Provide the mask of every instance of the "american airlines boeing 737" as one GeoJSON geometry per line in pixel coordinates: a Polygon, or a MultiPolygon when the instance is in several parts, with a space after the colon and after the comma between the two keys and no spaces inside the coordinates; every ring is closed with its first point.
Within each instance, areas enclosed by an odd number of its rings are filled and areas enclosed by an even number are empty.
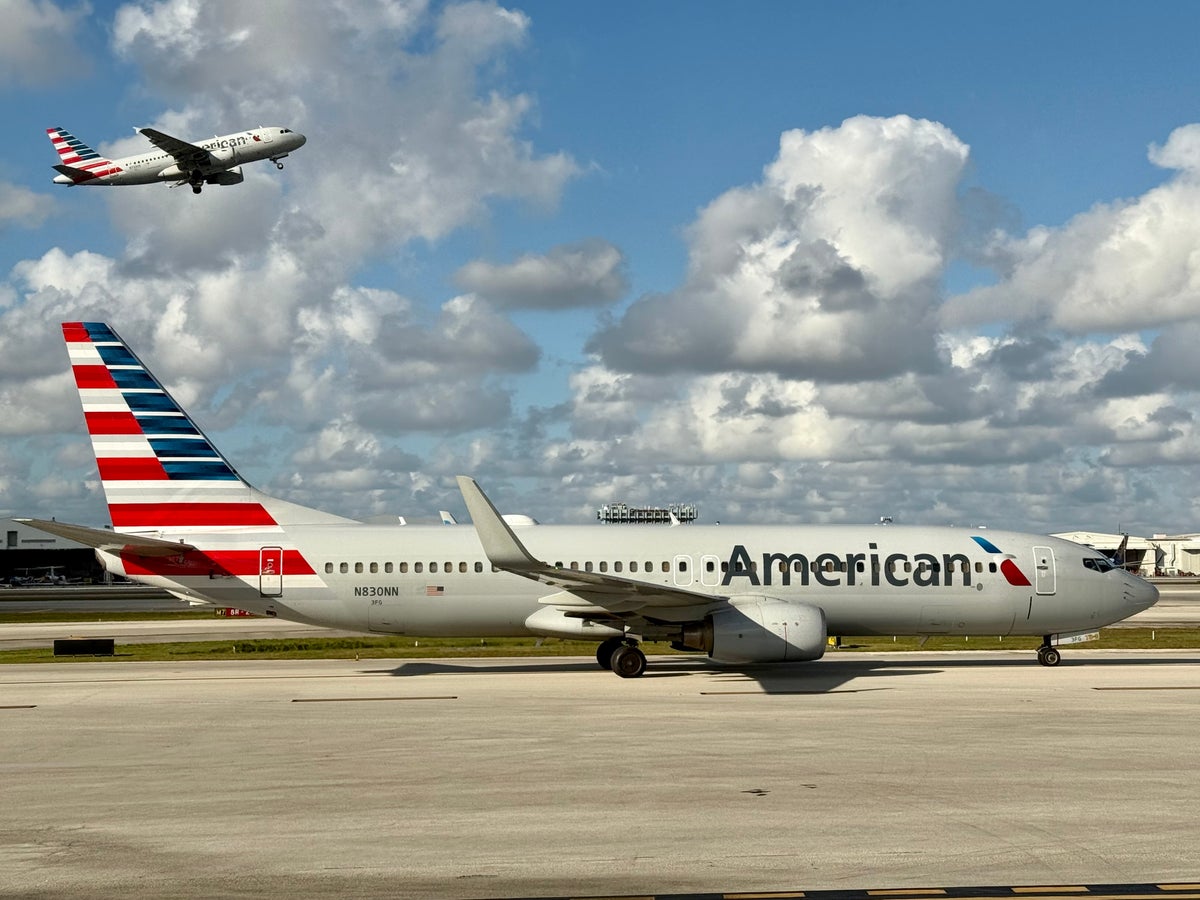
{"type": "Polygon", "coordinates": [[[184,141],[151,128],[137,129],[158,149],[154,152],[115,159],[106,158],[66,131],[57,127],[48,128],[47,133],[60,157],[60,164],[53,166],[60,174],[53,179],[55,184],[78,185],[125,185],[173,182],[173,186],[190,184],[194,193],[199,194],[204,184],[232,185],[244,181],[241,164],[269,158],[280,169],[284,168],[281,160],[306,143],[306,137],[285,127],[260,127],[255,129],[208,139],[195,143],[184,141]]]}
{"type": "Polygon", "coordinates": [[[93,546],[107,570],[181,597],[317,625],[373,633],[436,637],[545,636],[596,641],[598,663],[628,679],[646,671],[642,642],[658,640],[730,665],[817,660],[825,651],[828,635],[1037,635],[1044,639],[1037,658],[1046,667],[1060,663],[1056,638],[1091,632],[1154,605],[1158,590],[1088,547],[1042,535],[964,528],[879,526],[545,526],[523,517],[502,517],[472,477],[457,478],[473,526],[372,526],[270,497],[247,483],[112,329],[103,323],[66,323],[62,327],[114,530],[27,519],[36,528],[93,546]]]}

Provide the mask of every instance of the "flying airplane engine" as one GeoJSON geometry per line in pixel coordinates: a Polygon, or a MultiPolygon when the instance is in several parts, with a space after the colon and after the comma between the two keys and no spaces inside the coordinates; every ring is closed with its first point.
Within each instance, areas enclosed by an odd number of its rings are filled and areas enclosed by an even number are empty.
{"type": "Polygon", "coordinates": [[[683,642],[686,646],[704,650],[716,661],[730,663],[756,663],[816,660],[824,655],[827,639],[826,620],[823,608],[808,603],[783,601],[771,597],[751,595],[733,598],[729,606],[707,616],[701,625],[685,628],[683,642]]]}
{"type": "Polygon", "coordinates": [[[205,180],[207,184],[228,185],[232,185],[244,182],[244,177],[241,166],[237,166],[229,170],[212,174],[208,176],[205,180]]]}

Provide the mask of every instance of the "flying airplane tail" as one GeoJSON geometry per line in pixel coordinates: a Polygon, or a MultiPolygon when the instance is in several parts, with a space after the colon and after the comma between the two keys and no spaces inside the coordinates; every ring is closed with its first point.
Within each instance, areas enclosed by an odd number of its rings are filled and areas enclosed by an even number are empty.
{"type": "Polygon", "coordinates": [[[113,161],[103,156],[70,133],[59,127],[49,127],[47,131],[48,136],[60,157],[60,165],[54,168],[77,183],[104,176],[116,171],[113,161]]]}
{"type": "Polygon", "coordinates": [[[353,521],[266,496],[246,482],[114,331],[105,323],[63,323],[63,331],[114,530],[124,533],[280,532],[288,524],[347,522],[353,521]]]}

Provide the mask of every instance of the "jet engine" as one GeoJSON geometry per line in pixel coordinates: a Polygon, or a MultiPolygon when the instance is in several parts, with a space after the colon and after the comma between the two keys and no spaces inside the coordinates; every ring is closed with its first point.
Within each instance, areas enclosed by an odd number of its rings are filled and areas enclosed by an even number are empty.
{"type": "Polygon", "coordinates": [[[733,598],[730,606],[710,614],[701,624],[684,627],[682,644],[687,648],[704,649],[713,660],[730,663],[759,663],[814,660],[824,656],[827,636],[825,612],[820,607],[800,602],[788,602],[765,596],[752,595],[733,598]]]}
{"type": "Polygon", "coordinates": [[[210,184],[227,185],[231,185],[240,183],[244,181],[244,176],[240,165],[226,171],[214,173],[205,178],[206,183],[210,184]]]}

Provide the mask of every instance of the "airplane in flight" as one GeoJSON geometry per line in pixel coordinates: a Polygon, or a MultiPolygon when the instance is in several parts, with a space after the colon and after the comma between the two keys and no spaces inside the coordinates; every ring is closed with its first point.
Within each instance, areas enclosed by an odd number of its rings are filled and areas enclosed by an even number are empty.
{"type": "Polygon", "coordinates": [[[306,143],[305,136],[282,126],[261,127],[192,143],[151,128],[138,129],[157,149],[153,152],[114,159],[106,158],[60,127],[47,128],[47,133],[60,157],[60,163],[53,167],[60,173],[52,181],[57,184],[74,185],[125,185],[173,182],[172,186],[190,184],[194,193],[199,194],[204,184],[232,185],[243,182],[242,164],[268,158],[282,170],[282,159],[306,143]]]}
{"type": "Polygon", "coordinates": [[[107,571],[170,591],[176,597],[334,628],[420,637],[540,636],[596,641],[598,664],[626,678],[643,675],[647,664],[642,642],[664,642],[731,665],[817,660],[825,651],[827,635],[1037,635],[1044,639],[1037,658],[1046,667],[1060,663],[1059,639],[1082,635],[1151,607],[1159,597],[1155,587],[1088,547],[1043,535],[964,528],[904,526],[548,526],[524,516],[502,516],[472,477],[456,479],[474,527],[369,525],[265,495],[246,481],[108,324],[73,322],[62,326],[113,527],[112,531],[28,518],[28,525],[92,546],[107,571]]]}

